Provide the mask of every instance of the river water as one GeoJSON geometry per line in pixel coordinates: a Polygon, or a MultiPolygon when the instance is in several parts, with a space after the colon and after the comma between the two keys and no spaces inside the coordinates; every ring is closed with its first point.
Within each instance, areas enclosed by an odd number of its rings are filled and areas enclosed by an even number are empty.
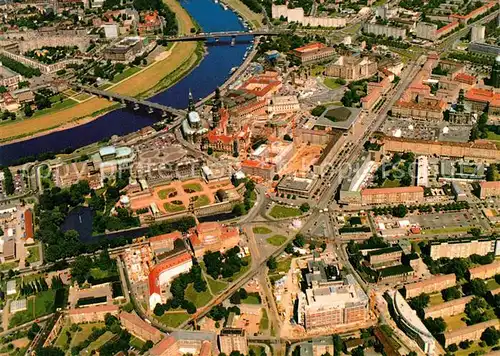
{"type": "MultiPolygon", "coordinates": [[[[115,135],[124,135],[136,131],[157,121],[159,117],[149,115],[144,112],[134,112],[123,108],[109,113],[89,123],[72,128],[0,147],[0,165],[8,165],[23,157],[36,155],[45,152],[58,152],[68,148],[75,149],[115,135]]],[[[196,99],[203,98],[211,93],[228,79],[231,69],[240,65],[249,44],[245,43],[237,43],[233,46],[225,45],[207,45],[207,54],[196,68],[176,84],[151,98],[151,101],[177,108],[186,108],[188,103],[188,93],[190,89],[196,99]]],[[[224,10],[222,6],[211,0],[181,0],[181,4],[201,26],[203,32],[237,31],[244,30],[243,26],[237,15],[229,10],[224,10]]]]}

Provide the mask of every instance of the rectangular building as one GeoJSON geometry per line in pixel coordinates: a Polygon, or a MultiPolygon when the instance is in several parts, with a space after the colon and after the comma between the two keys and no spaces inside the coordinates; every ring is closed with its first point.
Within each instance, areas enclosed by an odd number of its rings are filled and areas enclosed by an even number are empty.
{"type": "Polygon", "coordinates": [[[487,279],[495,276],[495,275],[500,273],[500,261],[496,261],[490,264],[484,265],[469,269],[470,279],[470,280],[478,278],[481,279],[487,279]]]}
{"type": "Polygon", "coordinates": [[[496,240],[484,239],[475,239],[467,238],[463,239],[451,240],[442,242],[440,241],[434,241],[430,242],[430,257],[435,260],[442,258],[465,258],[475,254],[483,256],[489,253],[495,252],[496,240]]]}
{"type": "Polygon", "coordinates": [[[245,330],[238,328],[225,328],[221,330],[219,337],[220,351],[229,356],[232,352],[237,351],[244,355],[248,354],[248,347],[246,335],[245,330]]]}
{"type": "Polygon", "coordinates": [[[300,198],[309,199],[311,196],[318,180],[314,177],[310,178],[303,178],[287,175],[280,180],[277,186],[277,190],[278,194],[290,195],[294,195],[300,198]]]}
{"type": "Polygon", "coordinates": [[[442,275],[436,276],[420,282],[409,284],[404,287],[405,293],[406,298],[412,298],[419,295],[423,293],[431,294],[456,285],[456,278],[455,274],[448,274],[446,275],[442,275]]]}
{"type": "Polygon", "coordinates": [[[133,335],[145,341],[151,340],[154,344],[160,341],[162,337],[162,333],[157,329],[143,320],[136,313],[121,312],[119,316],[122,326],[126,329],[133,335]]]}
{"type": "Polygon", "coordinates": [[[276,96],[271,98],[269,102],[267,110],[269,114],[276,114],[291,113],[295,112],[300,111],[300,105],[297,97],[293,95],[288,95],[286,96],[276,96]]]}
{"type": "Polygon", "coordinates": [[[500,196],[500,181],[487,181],[485,182],[481,182],[480,185],[480,199],[485,199],[490,197],[499,196],[500,196]]]}
{"type": "Polygon", "coordinates": [[[116,316],[118,315],[119,310],[118,306],[114,305],[99,305],[95,306],[80,308],[70,309],[68,313],[70,321],[75,324],[82,323],[87,323],[104,321],[105,315],[110,314],[116,316]]]}
{"type": "Polygon", "coordinates": [[[361,192],[361,197],[362,205],[389,204],[406,203],[404,204],[415,203],[421,203],[424,199],[424,191],[423,187],[412,186],[410,187],[382,188],[363,189],[361,192]]]}
{"type": "Polygon", "coordinates": [[[371,23],[364,25],[363,31],[367,33],[374,34],[380,36],[392,37],[397,40],[398,38],[402,39],[406,38],[406,30],[404,27],[400,27],[371,23]]]}
{"type": "Polygon", "coordinates": [[[398,246],[384,248],[368,252],[368,257],[369,261],[372,266],[376,265],[380,265],[389,264],[395,262],[400,262],[402,255],[402,249],[398,246]]]}
{"type": "Polygon", "coordinates": [[[487,328],[492,327],[499,329],[500,325],[498,319],[488,321],[469,326],[464,327],[448,332],[444,333],[445,343],[445,348],[452,344],[458,344],[463,341],[468,340],[475,341],[480,339],[482,334],[487,328]]]}
{"type": "Polygon", "coordinates": [[[293,55],[299,59],[303,64],[308,63],[330,59],[335,55],[335,51],[333,47],[326,46],[325,44],[317,42],[319,43],[312,43],[302,47],[297,48],[292,51],[293,55]]]}
{"type": "Polygon", "coordinates": [[[435,318],[448,316],[452,316],[464,312],[466,304],[470,302],[473,298],[473,296],[468,296],[453,300],[440,304],[430,306],[424,309],[425,319],[430,317],[435,318]]]}

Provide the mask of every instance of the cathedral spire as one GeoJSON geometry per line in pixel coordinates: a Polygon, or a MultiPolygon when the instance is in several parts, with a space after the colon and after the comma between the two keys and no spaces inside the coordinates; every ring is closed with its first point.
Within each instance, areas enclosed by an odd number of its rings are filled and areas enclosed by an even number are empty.
{"type": "Polygon", "coordinates": [[[188,106],[188,112],[195,111],[195,106],[194,99],[192,94],[191,89],[189,89],[189,93],[188,106]]]}

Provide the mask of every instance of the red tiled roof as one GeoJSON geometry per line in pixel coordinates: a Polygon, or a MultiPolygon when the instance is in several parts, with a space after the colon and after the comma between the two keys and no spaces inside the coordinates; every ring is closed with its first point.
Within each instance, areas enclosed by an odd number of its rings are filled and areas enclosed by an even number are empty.
{"type": "Polygon", "coordinates": [[[319,43],[319,42],[317,43],[312,43],[305,46],[294,49],[294,51],[301,53],[303,53],[320,49],[327,47],[323,43],[319,43]]]}
{"type": "Polygon", "coordinates": [[[273,166],[271,164],[255,160],[244,160],[241,165],[243,167],[249,167],[256,168],[269,169],[273,166]]]}
{"type": "Polygon", "coordinates": [[[415,193],[422,192],[422,194],[424,190],[423,187],[419,186],[412,186],[408,187],[403,187],[385,188],[381,188],[363,189],[361,193],[364,195],[388,194],[399,193],[415,193]]]}
{"type": "Polygon", "coordinates": [[[32,238],[34,237],[33,226],[33,214],[31,210],[32,209],[27,209],[24,214],[25,224],[25,238],[27,239],[32,238]]]}
{"type": "Polygon", "coordinates": [[[169,335],[152,348],[150,349],[149,353],[153,356],[160,356],[173,345],[177,342],[174,336],[170,335],[169,335]]]}
{"type": "Polygon", "coordinates": [[[154,334],[161,334],[160,330],[157,329],[143,320],[136,314],[135,313],[121,312],[119,316],[121,318],[119,319],[124,319],[128,321],[138,327],[145,330],[148,333],[153,335],[154,334]]]}
{"type": "Polygon", "coordinates": [[[474,76],[461,72],[462,73],[458,73],[455,77],[455,80],[460,81],[471,82],[469,81],[475,82],[477,78],[474,76]]]}
{"type": "Polygon", "coordinates": [[[437,34],[441,33],[445,31],[458,26],[459,24],[459,22],[458,21],[454,21],[442,27],[436,31],[437,34]]]}
{"type": "Polygon", "coordinates": [[[69,314],[85,314],[92,313],[107,312],[111,313],[112,312],[116,312],[119,310],[118,306],[114,305],[98,305],[96,306],[92,306],[88,307],[71,309],[69,310],[69,314]]]}
{"type": "Polygon", "coordinates": [[[170,233],[154,236],[149,238],[149,242],[160,242],[160,241],[181,239],[182,237],[182,233],[178,231],[175,231],[170,233]]]}
{"type": "Polygon", "coordinates": [[[484,181],[486,182],[481,182],[480,185],[481,188],[500,188],[500,181],[484,181]]]}
{"type": "Polygon", "coordinates": [[[160,294],[160,286],[158,283],[159,276],[165,271],[188,262],[192,259],[191,255],[187,252],[177,255],[171,257],[161,262],[153,267],[148,277],[149,281],[149,289],[150,295],[154,293],[160,294]]]}
{"type": "Polygon", "coordinates": [[[500,93],[494,93],[493,90],[486,89],[480,88],[473,88],[466,92],[465,97],[468,100],[482,102],[489,102],[491,106],[495,106],[496,107],[500,106],[500,93]]]}
{"type": "Polygon", "coordinates": [[[211,342],[207,340],[204,340],[200,349],[199,356],[207,356],[211,354],[211,342]]]}
{"type": "Polygon", "coordinates": [[[228,144],[232,143],[234,139],[233,136],[227,135],[218,135],[215,131],[214,129],[207,134],[207,139],[210,143],[214,143],[219,141],[225,143],[223,144],[228,144]]]}

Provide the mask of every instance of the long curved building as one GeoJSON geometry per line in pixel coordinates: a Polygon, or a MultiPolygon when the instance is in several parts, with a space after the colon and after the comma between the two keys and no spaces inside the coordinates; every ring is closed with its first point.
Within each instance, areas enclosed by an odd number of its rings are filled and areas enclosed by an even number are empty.
{"type": "Polygon", "coordinates": [[[425,326],[414,310],[410,307],[402,295],[397,291],[388,291],[389,300],[393,317],[398,325],[408,336],[414,340],[427,355],[435,355],[436,351],[435,343],[436,341],[432,335],[425,326]]]}

